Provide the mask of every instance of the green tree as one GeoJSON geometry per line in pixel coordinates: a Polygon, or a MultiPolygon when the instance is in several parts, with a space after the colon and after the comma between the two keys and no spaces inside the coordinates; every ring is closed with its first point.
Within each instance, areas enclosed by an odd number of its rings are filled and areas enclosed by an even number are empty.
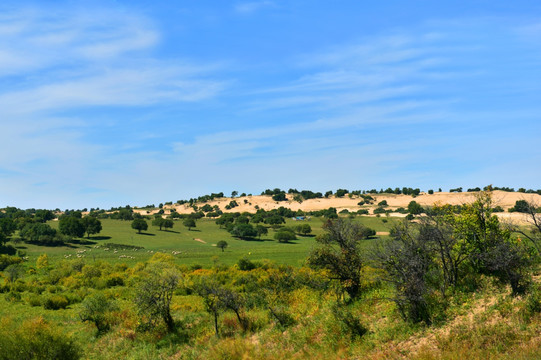
{"type": "Polygon", "coordinates": [[[178,286],[181,276],[177,269],[168,264],[160,262],[150,264],[148,268],[146,276],[143,277],[136,290],[135,303],[141,316],[143,317],[143,321],[149,326],[155,325],[158,320],[162,320],[170,332],[175,331],[175,325],[174,320],[171,314],[171,303],[174,291],[178,286]]]}
{"type": "Polygon", "coordinates": [[[360,295],[361,287],[361,271],[364,266],[361,255],[360,244],[366,233],[366,227],[360,224],[347,219],[338,218],[334,220],[329,220],[322,226],[325,233],[317,237],[316,239],[320,246],[312,251],[308,259],[309,265],[315,268],[328,269],[330,279],[338,281],[341,287],[349,296],[352,301],[360,295]]]}
{"type": "Polygon", "coordinates": [[[93,323],[96,327],[99,335],[108,331],[113,321],[112,312],[118,309],[118,308],[114,300],[109,299],[101,292],[96,292],[95,294],[87,296],[83,301],[79,312],[79,317],[82,322],[89,321],[93,323]]]}
{"type": "Polygon", "coordinates": [[[9,218],[0,218],[0,245],[3,246],[8,241],[10,237],[16,229],[16,226],[13,220],[9,218]]]}
{"type": "Polygon", "coordinates": [[[417,215],[420,214],[425,211],[424,210],[422,206],[418,203],[415,201],[410,201],[410,203],[408,205],[408,212],[413,215],[417,215]]]}
{"type": "Polygon", "coordinates": [[[526,200],[517,200],[514,207],[510,208],[509,211],[512,212],[518,212],[525,213],[527,214],[531,212],[530,205],[526,200]]]}
{"type": "Polygon", "coordinates": [[[134,219],[131,224],[132,229],[133,229],[137,230],[140,235],[141,231],[146,230],[148,229],[148,225],[146,221],[143,219],[134,219]]]}
{"type": "Polygon", "coordinates": [[[183,225],[188,228],[189,232],[191,229],[196,227],[196,223],[194,219],[192,218],[188,218],[183,221],[183,225]]]}
{"type": "Polygon", "coordinates": [[[165,219],[160,216],[158,216],[152,221],[152,225],[155,226],[159,227],[160,232],[164,226],[165,219]]]}
{"type": "Polygon", "coordinates": [[[242,238],[252,238],[258,235],[258,234],[255,228],[250,224],[235,224],[237,225],[232,226],[229,232],[230,232],[232,236],[242,238]]]}
{"type": "Polygon", "coordinates": [[[27,223],[24,227],[19,233],[20,237],[31,242],[41,243],[45,244],[62,243],[64,242],[60,240],[56,240],[57,231],[49,226],[48,224],[40,223],[27,223]]]}
{"type": "Polygon", "coordinates": [[[100,221],[100,220],[95,217],[91,216],[87,216],[83,218],[82,217],[82,222],[84,229],[87,234],[88,239],[89,238],[91,234],[96,234],[100,233],[102,229],[102,225],[100,221]]]}
{"type": "Polygon", "coordinates": [[[171,219],[165,219],[163,225],[164,228],[167,229],[172,229],[174,225],[174,221],[171,219]]]}
{"type": "Polygon", "coordinates": [[[255,229],[256,229],[257,235],[260,240],[261,238],[261,236],[264,235],[268,234],[268,230],[265,226],[258,224],[255,229]]]}
{"type": "Polygon", "coordinates": [[[296,226],[295,229],[296,232],[305,236],[311,233],[312,231],[312,229],[310,225],[305,223],[306,224],[301,224],[296,226]]]}
{"type": "Polygon", "coordinates": [[[274,234],[274,239],[277,240],[282,243],[283,242],[287,243],[288,242],[297,239],[295,234],[294,231],[288,228],[282,228],[282,229],[274,234]]]}
{"type": "Polygon", "coordinates": [[[62,234],[67,235],[73,237],[83,237],[85,233],[85,228],[81,219],[73,216],[63,216],[59,221],[59,230],[62,234]]]}
{"type": "Polygon", "coordinates": [[[216,246],[222,250],[223,253],[228,246],[228,243],[224,240],[220,240],[220,242],[219,240],[216,246]]]}

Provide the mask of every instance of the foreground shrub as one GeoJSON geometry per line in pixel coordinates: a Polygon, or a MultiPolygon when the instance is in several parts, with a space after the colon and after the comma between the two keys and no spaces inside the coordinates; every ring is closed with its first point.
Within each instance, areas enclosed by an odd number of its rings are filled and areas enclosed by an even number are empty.
{"type": "Polygon", "coordinates": [[[100,292],[89,296],[87,296],[81,305],[81,309],[79,313],[79,316],[82,321],[90,321],[94,323],[98,331],[98,334],[102,334],[109,330],[112,322],[112,318],[111,311],[116,310],[117,308],[116,304],[112,301],[106,298],[104,294],[100,292]]]}
{"type": "Polygon", "coordinates": [[[144,324],[143,328],[150,328],[155,326],[158,320],[162,320],[166,325],[169,332],[175,331],[175,324],[171,314],[171,303],[173,294],[179,283],[181,276],[177,269],[165,263],[152,263],[148,268],[146,276],[142,279],[137,288],[134,301],[142,318],[144,324]]]}
{"type": "Polygon", "coordinates": [[[43,305],[44,309],[53,310],[64,309],[68,306],[69,302],[67,298],[65,296],[61,295],[54,295],[47,298],[43,301],[43,305]]]}
{"type": "Polygon", "coordinates": [[[17,360],[24,359],[53,360],[68,360],[79,359],[81,356],[81,351],[78,345],[68,336],[62,333],[59,329],[52,327],[42,318],[32,319],[17,327],[10,321],[5,319],[0,323],[0,360],[17,360]]]}
{"type": "Polygon", "coordinates": [[[5,270],[8,266],[14,264],[18,264],[22,262],[22,259],[18,257],[11,256],[2,254],[0,254],[0,271],[1,271],[5,270]]]}

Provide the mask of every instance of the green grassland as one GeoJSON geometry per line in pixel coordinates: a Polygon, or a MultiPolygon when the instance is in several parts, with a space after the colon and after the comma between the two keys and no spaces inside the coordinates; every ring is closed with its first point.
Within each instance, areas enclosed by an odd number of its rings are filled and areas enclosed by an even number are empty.
{"type": "MultiPolygon", "coordinates": [[[[233,237],[211,219],[198,219],[196,228],[189,230],[177,219],[170,231],[161,231],[152,225],[140,235],[131,226],[131,221],[102,219],[102,231],[97,235],[73,240],[67,246],[51,247],[9,242],[28,257],[20,266],[25,270],[16,276],[7,268],[1,273],[0,290],[0,359],[19,359],[18,355],[48,349],[41,354],[24,358],[33,359],[300,359],[541,359],[541,286],[538,281],[541,271],[538,262],[531,267],[532,282],[529,293],[511,297],[509,286],[486,274],[468,279],[444,301],[436,291],[429,293],[432,323],[406,321],[392,300],[397,290],[385,279],[384,271],[369,260],[371,247],[387,239],[387,234],[361,240],[360,252],[367,260],[360,272],[362,292],[353,302],[346,301],[342,287],[348,285],[326,271],[307,266],[308,255],[317,245],[316,236],[323,233],[324,218],[313,217],[302,223],[287,218],[285,227],[308,222],[313,233],[285,244],[274,240],[274,229],[260,239],[243,240],[233,237]],[[170,332],[161,320],[148,327],[149,314],[141,311],[137,301],[147,279],[158,282],[169,274],[178,274],[178,281],[171,291],[170,308],[175,327],[170,332]],[[201,283],[231,293],[240,308],[238,316],[233,308],[221,305],[215,324],[212,312],[212,298],[201,291],[201,283]],[[99,295],[116,306],[97,310],[109,327],[102,333],[98,330],[97,324],[81,315],[91,299],[99,295]],[[215,245],[223,239],[229,244],[224,252],[215,245]],[[238,261],[244,257],[252,266],[244,269],[238,261]],[[66,351],[71,349],[77,355],[69,357],[66,351]]],[[[391,217],[356,216],[353,220],[381,233],[387,232],[402,219],[391,217]]],[[[49,221],[50,226],[58,228],[58,221],[49,221]]]]}
{"type": "MultiPolygon", "coordinates": [[[[166,231],[150,225],[148,229],[139,234],[131,226],[131,221],[102,219],[102,231],[98,235],[76,240],[67,246],[52,247],[27,244],[19,244],[15,246],[26,253],[32,263],[41,254],[47,254],[52,262],[68,258],[77,258],[77,255],[92,260],[105,260],[112,263],[125,263],[129,265],[148,260],[156,251],[174,255],[177,264],[211,266],[217,261],[226,265],[232,265],[245,256],[253,261],[269,260],[281,264],[296,266],[302,266],[315,243],[315,237],[322,232],[321,228],[325,219],[314,217],[308,220],[298,221],[287,219],[285,226],[294,226],[300,223],[309,223],[313,232],[308,236],[297,236],[297,240],[286,243],[280,243],[273,239],[274,231],[271,227],[267,235],[249,240],[234,238],[224,229],[215,224],[214,220],[204,218],[197,221],[197,227],[189,230],[183,226],[181,220],[176,220],[173,229],[166,231]],[[115,250],[108,247],[110,243],[142,247],[138,250],[115,250]],[[227,240],[228,246],[223,252],[215,246],[219,240],[227,240]]],[[[388,231],[392,224],[399,220],[395,218],[375,217],[357,217],[357,221],[377,231],[388,231]]],[[[50,221],[49,223],[54,229],[58,227],[58,221],[50,221]]],[[[375,239],[365,240],[367,245],[375,239]]]]}

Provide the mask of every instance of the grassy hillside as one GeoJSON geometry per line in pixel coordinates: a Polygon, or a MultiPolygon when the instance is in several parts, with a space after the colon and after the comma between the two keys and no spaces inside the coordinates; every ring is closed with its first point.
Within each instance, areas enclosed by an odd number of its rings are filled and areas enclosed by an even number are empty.
{"type": "MultiPolygon", "coordinates": [[[[213,220],[203,218],[197,221],[197,227],[191,230],[186,229],[180,220],[176,220],[173,229],[169,231],[161,231],[156,227],[149,225],[149,229],[141,234],[131,228],[130,221],[101,219],[103,229],[98,236],[92,236],[88,239],[81,239],[69,246],[53,247],[24,244],[14,245],[20,249],[26,251],[31,263],[41,254],[48,254],[52,262],[64,259],[68,256],[75,259],[78,254],[88,260],[106,260],[113,263],[121,263],[132,264],[149,259],[154,252],[173,253],[177,264],[211,266],[217,259],[220,263],[231,265],[237,262],[239,258],[246,257],[257,261],[265,259],[278,263],[296,266],[302,265],[315,242],[315,236],[321,233],[322,218],[314,218],[300,222],[289,219],[286,220],[286,226],[293,226],[300,223],[308,223],[314,231],[308,236],[298,236],[298,240],[287,243],[280,243],[273,239],[274,230],[269,229],[269,234],[252,240],[243,240],[232,237],[225,229],[221,229],[213,220]],[[111,243],[142,247],[145,249],[133,250],[119,250],[115,251],[107,245],[111,243]],[[223,252],[214,245],[221,240],[227,241],[228,247],[223,252]]],[[[391,225],[399,219],[392,218],[358,217],[357,221],[379,232],[388,232],[391,225]]],[[[58,221],[49,221],[52,227],[58,228],[58,221]]]]}

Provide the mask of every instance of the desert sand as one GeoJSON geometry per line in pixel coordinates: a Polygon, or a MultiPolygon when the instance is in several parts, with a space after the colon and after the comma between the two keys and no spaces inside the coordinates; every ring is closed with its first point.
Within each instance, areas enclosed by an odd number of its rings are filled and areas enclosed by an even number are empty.
{"type": "MultiPolygon", "coordinates": [[[[458,205],[473,202],[478,193],[474,192],[453,193],[445,192],[437,192],[433,194],[422,193],[415,197],[410,195],[380,194],[370,194],[375,200],[373,204],[360,206],[357,204],[363,199],[357,196],[350,197],[347,195],[341,198],[333,196],[327,198],[306,200],[301,203],[294,201],[289,193],[286,201],[277,202],[272,200],[271,196],[261,195],[237,197],[233,198],[226,197],[202,203],[196,203],[200,207],[207,203],[212,206],[217,205],[223,212],[248,212],[252,213],[260,209],[270,210],[279,208],[281,206],[289,208],[295,211],[300,209],[304,211],[315,211],[334,207],[339,212],[345,209],[349,211],[356,211],[360,209],[368,209],[371,215],[379,202],[386,200],[388,204],[387,209],[394,210],[401,207],[406,208],[412,199],[423,206],[430,206],[436,204],[445,204],[458,205]],[[229,210],[224,208],[234,199],[239,205],[229,210]]],[[[526,215],[519,213],[508,213],[508,209],[514,206],[517,200],[524,200],[541,205],[541,195],[515,192],[506,192],[497,190],[492,192],[494,206],[499,205],[507,212],[497,214],[500,218],[523,223],[526,215]]],[[[193,212],[193,208],[186,204],[180,205],[174,204],[164,206],[165,214],[169,214],[172,209],[184,214],[193,212]]],[[[134,210],[143,214],[155,214],[158,210],[147,211],[143,209],[134,210]]],[[[392,216],[405,216],[395,212],[392,216]]]]}

